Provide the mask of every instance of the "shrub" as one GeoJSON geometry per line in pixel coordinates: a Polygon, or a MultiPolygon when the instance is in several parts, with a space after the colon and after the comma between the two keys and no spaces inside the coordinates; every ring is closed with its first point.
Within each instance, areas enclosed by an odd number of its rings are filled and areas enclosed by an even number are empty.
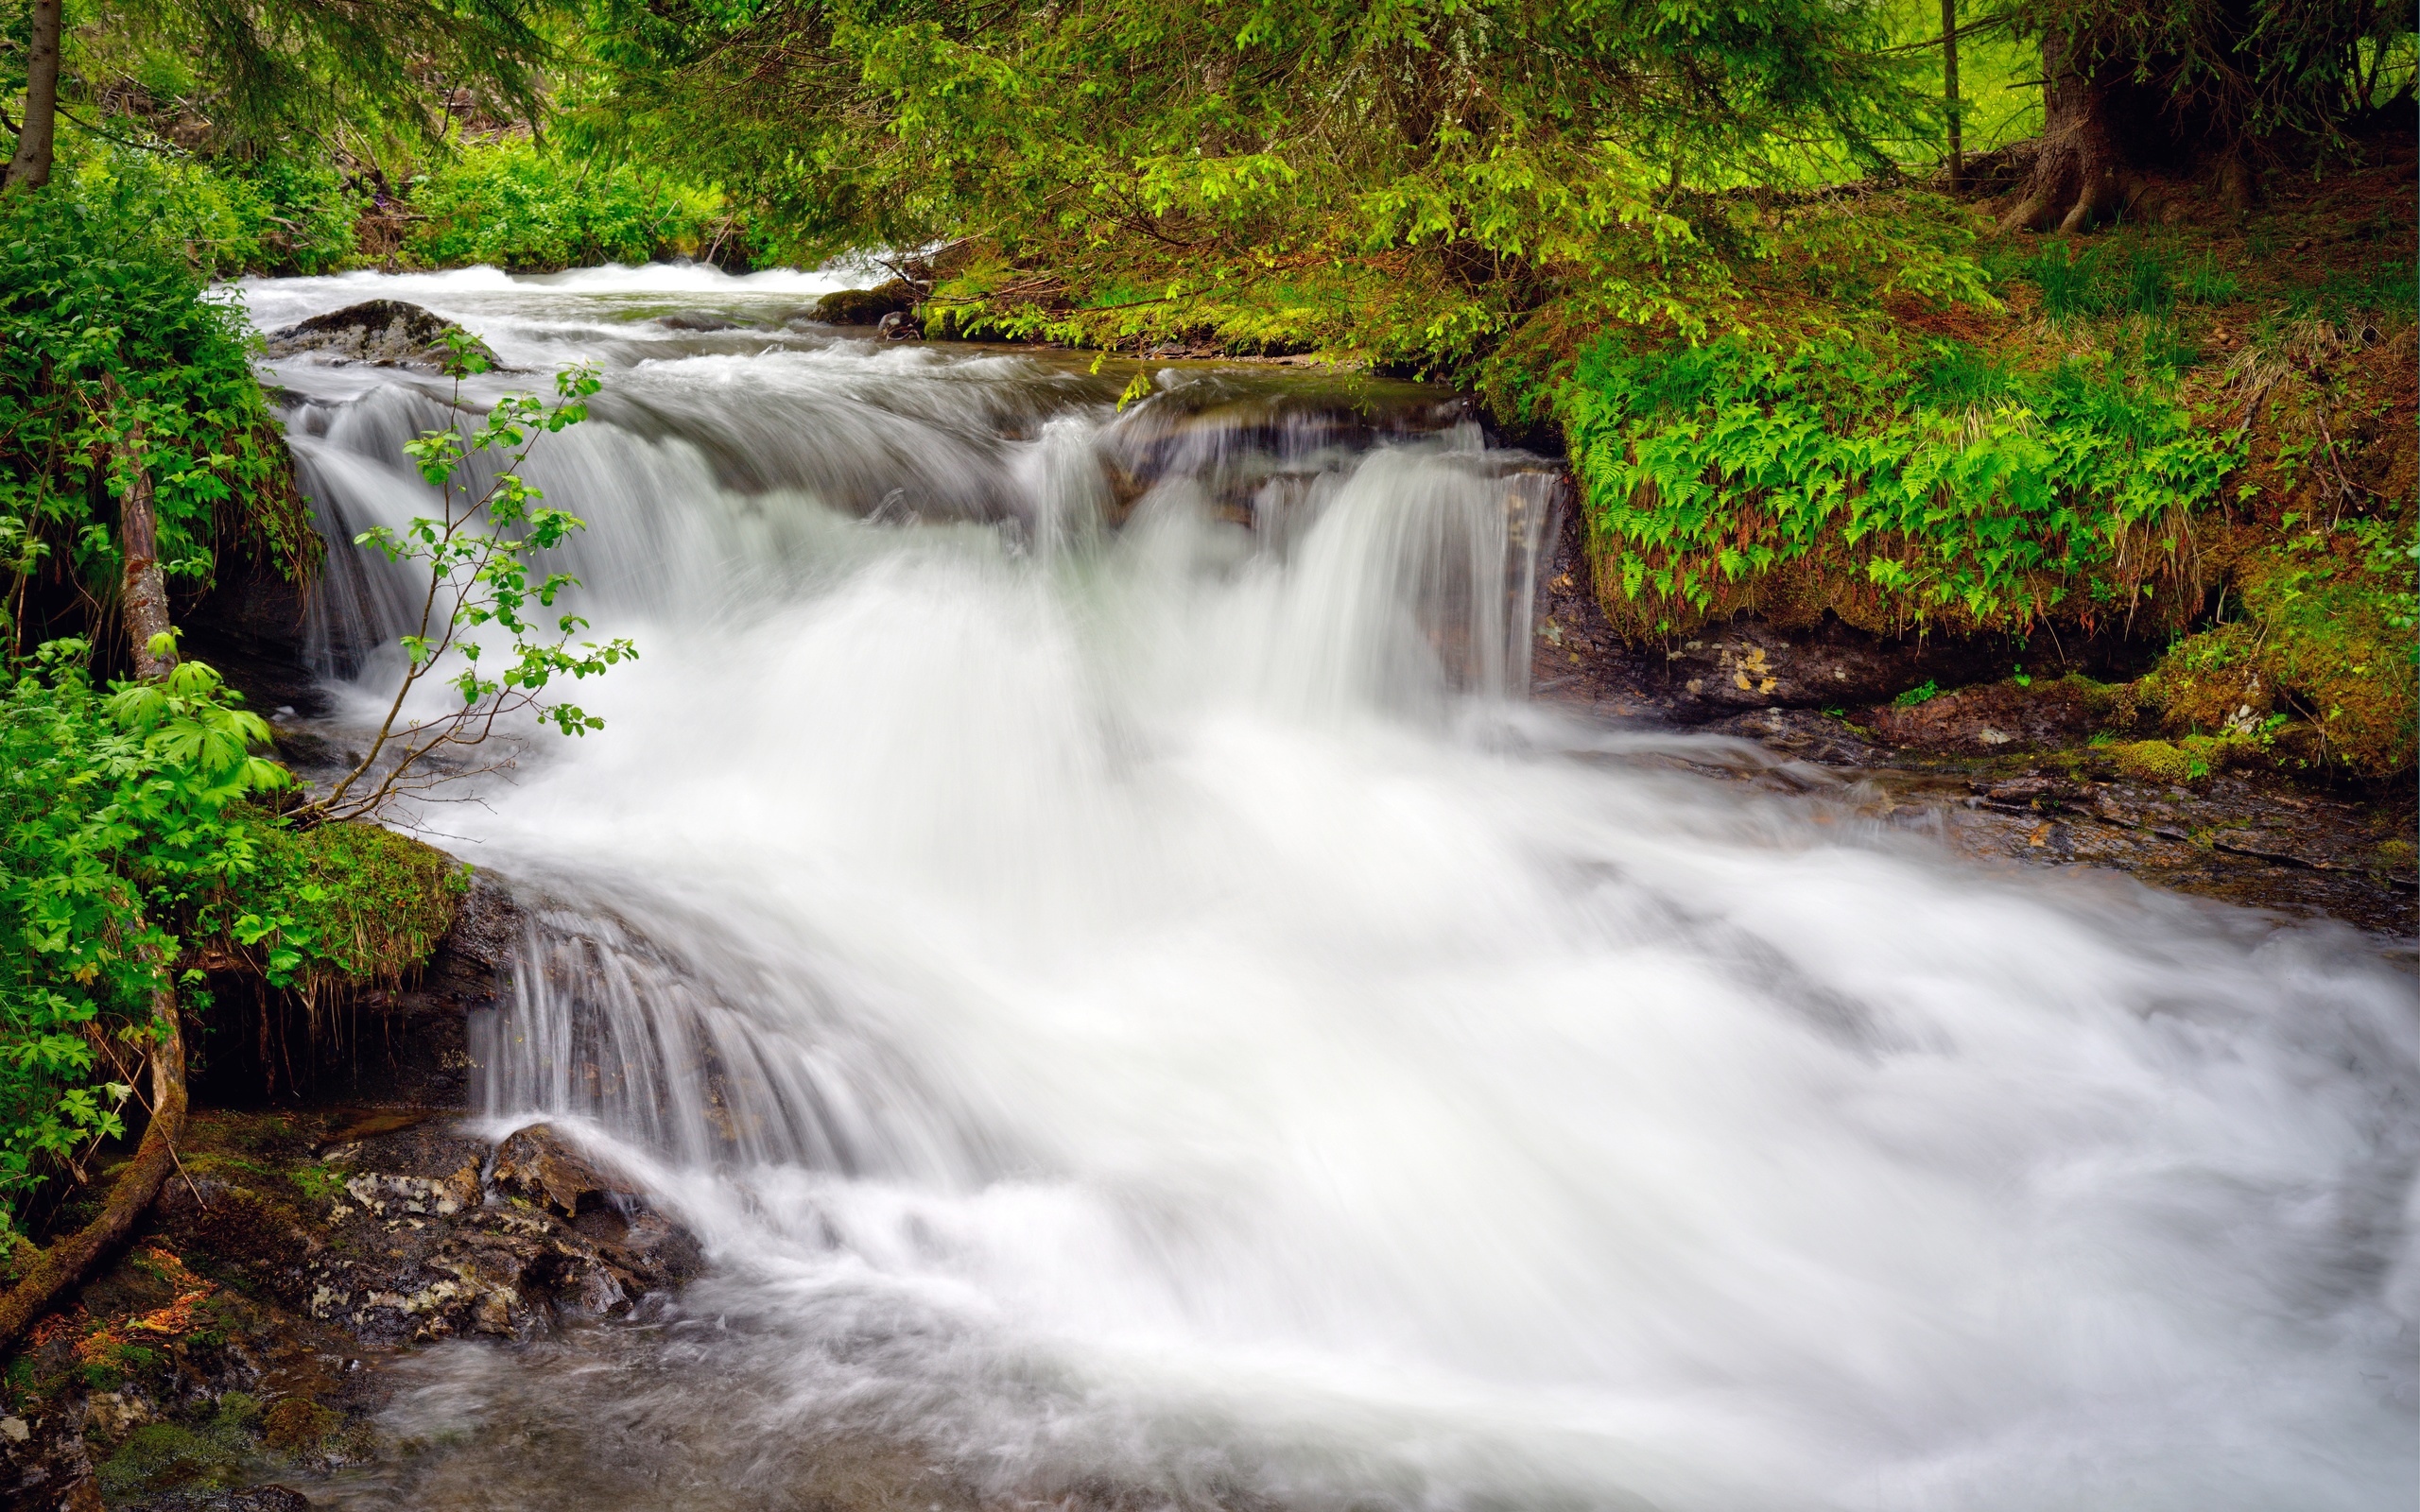
{"type": "Polygon", "coordinates": [[[94,1138],[124,1132],[118,1112],[128,1090],[99,1051],[112,1030],[148,1024],[153,998],[180,952],[174,923],[202,897],[256,865],[255,831],[228,812],[246,794],[284,782],[284,773],[247,753],[250,744],[267,740],[267,726],[237,709],[210,668],[188,661],[161,681],[104,694],[91,685],[79,665],[80,643],[54,643],[0,692],[0,1199],[13,1203],[94,1138]]]}
{"type": "Polygon", "coordinates": [[[83,160],[73,174],[76,192],[87,201],[128,207],[141,216],[150,240],[181,256],[205,280],[245,274],[316,274],[337,270],[354,259],[359,202],[332,166],[282,156],[249,163],[223,159],[214,163],[114,146],[83,160]]]}
{"type": "Polygon", "coordinates": [[[1557,403],[1601,558],[1612,569],[1607,612],[1634,631],[1686,627],[1759,580],[1820,565],[1829,606],[1856,623],[1899,625],[1945,618],[1969,627],[2022,629],[2048,614],[2084,623],[2135,610],[2173,572],[2187,517],[2214,499],[2241,455],[2239,437],[2197,427],[2185,404],[2111,362],[2070,361],[2046,373],[1996,374],[1983,383],[1979,360],[1960,358],[1927,381],[1841,342],[1815,342],[1785,354],[1729,338],[1693,349],[1636,351],[1611,337],[1585,352],[1557,403]],[[1942,407],[1945,388],[1963,402],[1942,407]]]}
{"type": "Polygon", "coordinates": [[[548,270],[606,262],[641,263],[668,255],[703,255],[723,222],[720,197],[631,166],[597,159],[569,161],[527,140],[506,140],[465,147],[414,181],[411,207],[425,219],[406,237],[406,251],[421,261],[441,266],[490,264],[514,270],[548,270]]]}
{"type": "MultiPolygon", "coordinates": [[[[20,577],[78,575],[105,600],[123,565],[97,505],[125,485],[120,471],[138,455],[155,488],[162,568],[172,578],[208,580],[225,541],[249,537],[289,570],[313,560],[319,541],[288,483],[287,463],[250,363],[250,333],[238,309],[208,293],[201,275],[165,240],[176,232],[152,218],[128,180],[113,180],[0,198],[0,559],[20,577]]],[[[11,610],[24,603],[22,583],[12,584],[11,610]]]]}

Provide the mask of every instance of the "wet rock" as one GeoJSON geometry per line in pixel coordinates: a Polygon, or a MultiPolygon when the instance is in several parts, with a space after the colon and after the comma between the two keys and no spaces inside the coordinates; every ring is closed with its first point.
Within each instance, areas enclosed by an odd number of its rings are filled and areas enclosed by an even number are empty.
{"type": "Polygon", "coordinates": [[[655,323],[670,330],[696,333],[715,333],[745,328],[743,322],[711,311],[694,310],[678,312],[658,318],[655,323]]]}
{"type": "Polygon", "coordinates": [[[850,326],[878,326],[887,316],[909,311],[919,299],[917,288],[902,280],[893,280],[873,289],[839,290],[824,296],[814,308],[811,318],[824,324],[850,326]]]}
{"type": "Polygon", "coordinates": [[[1970,786],[1979,801],[2001,807],[2037,810],[2063,805],[2076,799],[2080,794],[2079,784],[2064,777],[2038,773],[1997,781],[1982,780],[1971,782],[1970,786]]]}
{"type": "Polygon", "coordinates": [[[245,696],[251,711],[267,716],[284,708],[316,718],[334,707],[305,662],[306,593],[302,586],[285,580],[259,563],[229,561],[219,579],[188,607],[180,606],[177,619],[188,653],[216,668],[245,696]]]}
{"type": "MultiPolygon", "coordinates": [[[[398,301],[373,300],[312,318],[268,335],[265,353],[273,358],[312,355],[335,365],[355,363],[441,371],[448,353],[442,335],[461,328],[420,306],[398,301]]],[[[475,340],[474,349],[493,369],[500,366],[493,350],[475,340]]]]}
{"type": "Polygon", "coordinates": [[[1841,719],[1803,709],[1773,708],[1716,722],[1704,727],[1707,733],[1733,735],[1754,741],[1789,758],[1831,766],[1852,768],[1873,765],[1889,756],[1863,730],[1841,719]]]}
{"type": "Polygon", "coordinates": [[[513,1133],[497,1149],[491,1177],[498,1193],[519,1197],[568,1219],[603,1205],[611,1198],[636,1196],[627,1185],[601,1174],[569,1147],[548,1125],[535,1125],[513,1133]]]}
{"type": "MultiPolygon", "coordinates": [[[[323,1108],[430,1112],[466,1108],[474,1074],[473,1025],[491,1020],[510,991],[511,960],[526,925],[510,885],[487,871],[474,871],[457,904],[454,925],[422,967],[395,986],[356,988],[341,1004],[340,1033],[314,1026],[300,1001],[273,999],[252,1011],[273,1015],[270,1029],[235,1035],[196,1074],[197,1094],[203,1102],[238,1100],[271,1077],[283,1094],[302,1094],[323,1108]],[[261,1044],[271,1043],[270,1059],[263,1061],[261,1044]]],[[[253,996],[248,981],[230,976],[223,990],[253,996]]]]}
{"type": "Polygon", "coordinates": [[[1744,618],[1710,627],[1662,649],[1662,696],[1674,716],[1693,723],[1748,708],[1855,709],[1927,680],[1962,679],[1989,669],[1992,653],[1982,648],[1912,637],[1880,638],[1828,619],[1806,629],[1786,629],[1759,619],[1744,618]]]}
{"type": "Polygon", "coordinates": [[[175,1247],[208,1255],[226,1274],[363,1346],[389,1349],[459,1335],[537,1338],[567,1319],[619,1316],[648,1295],[676,1286],[699,1269],[702,1254],[694,1239],[545,1128],[523,1131],[508,1142],[509,1154],[451,1127],[427,1122],[320,1147],[320,1164],[281,1182],[201,1157],[195,1180],[172,1184],[158,1207],[163,1235],[175,1247]],[[491,1185],[481,1175],[492,1163],[498,1175],[491,1185]]]}
{"type": "Polygon", "coordinates": [[[911,314],[900,311],[894,311],[882,317],[877,325],[877,334],[885,340],[921,339],[923,332],[911,314]]]}
{"type": "Polygon", "coordinates": [[[1961,689],[1908,705],[1885,705],[1858,714],[1858,721],[1892,745],[1932,753],[1986,756],[2021,750],[2057,748],[2083,743],[2100,727],[2108,697],[2081,679],[2037,679],[2026,685],[2008,680],[1961,689]]]}

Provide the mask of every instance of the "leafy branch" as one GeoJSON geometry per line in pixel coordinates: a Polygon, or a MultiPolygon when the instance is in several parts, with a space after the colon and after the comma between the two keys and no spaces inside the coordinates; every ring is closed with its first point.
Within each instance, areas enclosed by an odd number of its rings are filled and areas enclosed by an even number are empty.
{"type": "MultiPolygon", "coordinates": [[[[540,439],[587,418],[586,400],[601,387],[594,366],[581,365],[558,372],[553,404],[525,392],[506,395],[468,437],[453,425],[425,431],[405,447],[424,480],[441,493],[441,514],[415,518],[401,531],[379,525],[355,538],[394,562],[422,564],[428,579],[417,623],[400,639],[407,665],[369,750],[311,811],[321,821],[380,815],[397,799],[470,773],[433,768],[431,758],[450,749],[482,746],[505,722],[527,716],[573,736],[601,728],[604,721],[548,693],[558,679],[594,677],[638,653],[626,639],[573,643],[588,622],[573,613],[544,614],[578,579],[561,572],[534,577],[529,558],[584,528],[584,522],[547,504],[519,472],[540,439]],[[427,719],[407,719],[404,710],[417,687],[450,664],[441,680],[460,695],[461,706],[427,719]],[[480,490],[461,478],[470,457],[490,455],[505,458],[492,481],[480,490]],[[488,657],[499,632],[506,649],[488,657]]],[[[448,329],[446,369],[455,380],[450,407],[459,411],[463,381],[488,368],[474,336],[448,329]]]]}

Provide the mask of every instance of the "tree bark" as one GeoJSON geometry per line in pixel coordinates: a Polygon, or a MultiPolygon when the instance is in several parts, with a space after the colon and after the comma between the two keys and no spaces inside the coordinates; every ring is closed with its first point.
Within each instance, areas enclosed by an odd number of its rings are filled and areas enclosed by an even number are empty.
{"type": "Polygon", "coordinates": [[[84,1228],[43,1250],[22,1280],[0,1299],[0,1351],[5,1351],[66,1292],[85,1279],[94,1267],[126,1241],[139,1219],[154,1199],[176,1166],[175,1141],[181,1136],[186,1113],[185,1059],[173,988],[156,988],[153,1013],[164,1027],[151,1054],[152,1114],[133,1158],[119,1171],[101,1214],[84,1228]]]}
{"type": "MultiPolygon", "coordinates": [[[[132,645],[132,662],[138,678],[149,679],[164,676],[178,662],[171,641],[164,655],[153,652],[153,641],[171,630],[164,574],[158,562],[158,524],[154,489],[144,462],[144,431],[140,421],[131,421],[115,448],[119,468],[126,481],[120,497],[120,544],[124,562],[121,585],[122,620],[132,645]]],[[[123,413],[127,407],[123,390],[113,378],[105,378],[104,387],[113,407],[123,413]]]]}
{"type": "Polygon", "coordinates": [[[62,41],[62,0],[32,0],[25,117],[6,179],[7,187],[36,187],[48,183],[53,163],[57,100],[62,41]]]}
{"type": "Polygon", "coordinates": [[[2087,230],[2116,213],[2119,204],[2119,173],[2123,166],[2111,116],[2113,104],[2106,88],[2074,64],[2075,47],[2066,39],[2046,35],[2041,47],[2045,80],[2045,123],[2033,166],[2018,203],[2002,220],[2006,229],[2057,230],[2065,234],[2087,230]]]}

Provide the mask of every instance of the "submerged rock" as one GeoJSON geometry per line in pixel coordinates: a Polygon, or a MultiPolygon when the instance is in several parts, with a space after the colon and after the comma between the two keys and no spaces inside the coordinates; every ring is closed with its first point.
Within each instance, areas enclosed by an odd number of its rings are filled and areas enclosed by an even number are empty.
{"type": "MultiPolygon", "coordinates": [[[[306,319],[268,335],[265,353],[273,358],[314,355],[333,365],[355,363],[441,371],[448,352],[443,335],[462,328],[416,304],[389,300],[372,300],[306,319]]],[[[492,349],[474,338],[474,350],[493,369],[502,367],[492,349]]]]}
{"type": "Polygon", "coordinates": [[[654,323],[670,330],[697,333],[713,333],[743,329],[743,322],[714,312],[699,310],[678,312],[658,318],[654,323]]]}

